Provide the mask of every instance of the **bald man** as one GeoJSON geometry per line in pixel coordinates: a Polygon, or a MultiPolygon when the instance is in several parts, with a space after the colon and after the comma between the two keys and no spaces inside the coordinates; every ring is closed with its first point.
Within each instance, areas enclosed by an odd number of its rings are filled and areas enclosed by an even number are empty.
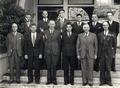
{"type": "Polygon", "coordinates": [[[84,24],[83,27],[84,33],[79,34],[78,36],[76,50],[77,48],[77,57],[80,61],[81,59],[81,64],[82,76],[83,86],[84,86],[88,84],[90,86],[94,85],[93,84],[93,69],[94,61],[97,57],[97,52],[98,48],[97,43],[97,39],[96,34],[89,32],[90,28],[88,24],[84,24]]]}
{"type": "Polygon", "coordinates": [[[48,24],[49,20],[48,17],[48,13],[45,9],[42,13],[42,17],[44,17],[38,22],[38,26],[37,30],[38,28],[37,32],[42,32],[42,33],[46,30],[48,29],[48,24]]]}
{"type": "Polygon", "coordinates": [[[6,43],[7,51],[8,58],[10,70],[10,79],[9,83],[15,82],[20,83],[20,59],[22,55],[22,49],[23,35],[22,34],[17,32],[18,28],[18,25],[15,23],[13,23],[12,26],[12,32],[7,35],[6,43]],[[14,66],[16,69],[16,75],[13,74],[15,73],[14,70],[14,66]],[[15,76],[15,80],[14,77],[14,76],[15,76]]]}
{"type": "Polygon", "coordinates": [[[49,28],[46,30],[44,34],[45,34],[44,43],[45,41],[45,48],[44,53],[47,66],[47,84],[51,84],[52,83],[56,85],[57,84],[56,77],[56,66],[59,58],[60,50],[60,31],[56,30],[55,27],[55,21],[51,20],[50,20],[48,24],[49,28]]]}

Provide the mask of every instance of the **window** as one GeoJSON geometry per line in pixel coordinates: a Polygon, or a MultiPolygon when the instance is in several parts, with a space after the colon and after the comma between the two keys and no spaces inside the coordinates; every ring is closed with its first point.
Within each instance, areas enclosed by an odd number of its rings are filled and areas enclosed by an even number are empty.
{"type": "Polygon", "coordinates": [[[94,4],[94,0],[69,0],[69,4],[72,5],[78,5],[85,4],[83,5],[88,4],[86,5],[90,4],[94,4]]]}
{"type": "Polygon", "coordinates": [[[44,5],[42,4],[47,5],[47,4],[50,5],[58,5],[63,4],[63,0],[38,0],[38,4],[40,5],[44,5]]]}

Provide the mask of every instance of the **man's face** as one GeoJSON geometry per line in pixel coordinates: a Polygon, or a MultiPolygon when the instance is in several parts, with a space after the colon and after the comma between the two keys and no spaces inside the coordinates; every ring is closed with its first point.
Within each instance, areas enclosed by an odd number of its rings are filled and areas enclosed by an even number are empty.
{"type": "Polygon", "coordinates": [[[15,32],[17,31],[18,27],[16,23],[13,23],[12,26],[12,31],[15,32]]]}
{"type": "Polygon", "coordinates": [[[79,21],[79,23],[82,19],[82,18],[79,14],[77,17],[77,21],[79,21]]]}
{"type": "Polygon", "coordinates": [[[31,21],[31,15],[26,15],[25,18],[27,22],[31,21]]]}
{"type": "Polygon", "coordinates": [[[50,29],[54,29],[55,25],[55,22],[54,21],[50,21],[49,24],[48,24],[50,29]]]}
{"type": "Polygon", "coordinates": [[[64,11],[60,11],[59,14],[59,15],[62,19],[63,17],[64,19],[65,13],[64,11]]]}
{"type": "Polygon", "coordinates": [[[36,25],[33,25],[30,27],[31,31],[31,32],[35,33],[37,28],[36,29],[36,25]]]}
{"type": "Polygon", "coordinates": [[[72,27],[69,23],[66,27],[67,31],[72,31],[72,27]]]}
{"type": "Polygon", "coordinates": [[[48,12],[47,11],[43,11],[42,16],[45,18],[49,17],[48,16],[48,12]]]}
{"type": "Polygon", "coordinates": [[[104,22],[103,25],[103,27],[105,31],[108,30],[109,26],[110,25],[106,22],[104,22]]]}
{"type": "Polygon", "coordinates": [[[83,28],[84,32],[89,32],[90,28],[88,24],[84,25],[83,24],[83,28]]]}
{"type": "Polygon", "coordinates": [[[113,14],[111,13],[107,13],[108,18],[109,20],[113,20],[113,14]]]}
{"type": "Polygon", "coordinates": [[[92,21],[97,21],[98,19],[97,15],[95,14],[93,15],[92,16],[92,21]]]}

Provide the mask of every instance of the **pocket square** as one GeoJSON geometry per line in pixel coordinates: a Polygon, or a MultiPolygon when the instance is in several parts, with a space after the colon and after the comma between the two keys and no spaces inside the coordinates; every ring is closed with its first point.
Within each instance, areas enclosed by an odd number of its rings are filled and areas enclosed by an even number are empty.
{"type": "Polygon", "coordinates": [[[22,39],[20,38],[22,37],[18,38],[18,39],[22,39]]]}

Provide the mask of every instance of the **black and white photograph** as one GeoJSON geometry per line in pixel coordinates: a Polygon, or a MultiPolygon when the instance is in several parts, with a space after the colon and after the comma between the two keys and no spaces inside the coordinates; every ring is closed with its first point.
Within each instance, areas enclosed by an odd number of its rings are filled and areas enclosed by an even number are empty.
{"type": "Polygon", "coordinates": [[[120,0],[0,0],[0,88],[120,88],[120,0]]]}

